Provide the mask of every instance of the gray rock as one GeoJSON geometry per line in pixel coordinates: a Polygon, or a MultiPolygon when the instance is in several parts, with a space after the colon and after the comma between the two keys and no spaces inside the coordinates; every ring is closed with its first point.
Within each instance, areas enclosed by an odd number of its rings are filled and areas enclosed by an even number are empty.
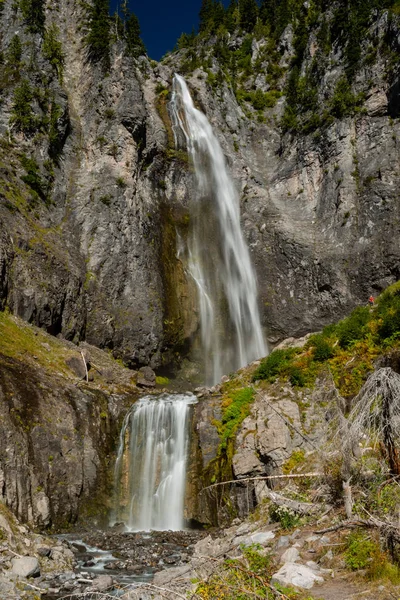
{"type": "Polygon", "coordinates": [[[304,565],[296,563],[287,563],[281,567],[278,572],[273,575],[271,579],[271,583],[278,583],[284,586],[295,586],[304,589],[311,589],[315,583],[321,583],[324,581],[322,577],[314,572],[314,570],[304,565]]]}
{"type": "Polygon", "coordinates": [[[289,548],[282,554],[281,559],[281,563],[293,563],[297,562],[300,558],[300,555],[298,549],[294,546],[293,546],[289,548]]]}
{"type": "Polygon", "coordinates": [[[104,592],[111,589],[113,585],[113,579],[111,576],[105,575],[100,575],[95,578],[92,583],[91,587],[91,591],[100,592],[104,592]]]}
{"type": "Polygon", "coordinates": [[[137,383],[138,387],[151,388],[155,387],[156,383],[156,377],[154,371],[149,367],[141,367],[138,372],[137,383]]]}
{"type": "Polygon", "coordinates": [[[33,577],[40,577],[40,567],[38,559],[34,557],[28,557],[14,558],[12,560],[12,568],[11,570],[13,575],[20,577],[28,578],[33,577]]]}

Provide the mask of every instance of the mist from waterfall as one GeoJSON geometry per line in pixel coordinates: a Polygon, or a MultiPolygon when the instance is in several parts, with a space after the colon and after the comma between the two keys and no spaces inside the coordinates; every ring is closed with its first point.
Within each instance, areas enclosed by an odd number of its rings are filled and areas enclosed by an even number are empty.
{"type": "Polygon", "coordinates": [[[123,521],[130,531],[169,530],[180,530],[184,528],[184,504],[190,425],[190,414],[191,406],[197,400],[191,395],[172,395],[164,394],[159,397],[147,396],[140,399],[126,416],[121,430],[115,470],[115,487],[114,508],[111,523],[123,521]]]}
{"type": "Polygon", "coordinates": [[[195,198],[191,199],[190,212],[190,230],[187,249],[188,270],[196,285],[198,293],[202,347],[205,363],[206,383],[210,385],[220,381],[222,375],[232,372],[254,360],[268,354],[263,335],[257,302],[257,285],[247,246],[241,229],[239,199],[237,191],[228,170],[221,147],[206,116],[195,107],[185,81],[180,75],[175,75],[170,105],[176,146],[186,146],[194,166],[196,183],[195,198]]]}

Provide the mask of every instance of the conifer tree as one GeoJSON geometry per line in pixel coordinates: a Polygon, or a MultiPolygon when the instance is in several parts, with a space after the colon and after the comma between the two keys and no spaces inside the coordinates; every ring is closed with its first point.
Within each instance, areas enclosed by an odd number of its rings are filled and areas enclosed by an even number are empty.
{"type": "Polygon", "coordinates": [[[200,21],[199,26],[199,32],[205,31],[208,27],[212,19],[213,7],[214,3],[213,0],[202,0],[202,4],[200,9],[199,16],[200,21]]]}
{"type": "Polygon", "coordinates": [[[109,0],[93,0],[93,4],[89,9],[90,20],[89,25],[89,33],[87,38],[87,42],[89,47],[89,55],[90,59],[96,62],[100,61],[104,61],[106,65],[109,63],[110,43],[110,30],[111,22],[109,14],[109,0]]]}
{"type": "Polygon", "coordinates": [[[258,14],[258,6],[256,0],[239,0],[240,25],[246,32],[250,32],[253,30],[257,20],[258,14]]]}
{"type": "Polygon", "coordinates": [[[233,33],[239,24],[240,19],[240,15],[238,9],[238,4],[237,0],[231,0],[229,5],[225,13],[225,17],[224,22],[226,28],[228,32],[233,33]]]}
{"type": "Polygon", "coordinates": [[[141,38],[141,34],[139,21],[134,13],[130,13],[130,14],[125,23],[125,36],[127,47],[128,54],[132,56],[138,56],[145,53],[145,48],[143,42],[141,38]]]}
{"type": "Polygon", "coordinates": [[[25,22],[28,27],[28,30],[32,33],[43,33],[45,26],[45,14],[44,10],[45,0],[20,0],[19,6],[20,8],[25,22]]]}

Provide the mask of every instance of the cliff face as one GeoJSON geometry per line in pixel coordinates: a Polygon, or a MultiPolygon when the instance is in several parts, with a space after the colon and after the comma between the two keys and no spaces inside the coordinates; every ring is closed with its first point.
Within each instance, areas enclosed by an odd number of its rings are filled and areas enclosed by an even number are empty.
{"type": "Polygon", "coordinates": [[[79,347],[65,341],[58,340],[12,316],[2,314],[0,318],[0,334],[2,341],[0,362],[0,501],[6,504],[18,518],[40,528],[64,528],[77,521],[78,516],[106,520],[108,511],[112,507],[114,454],[123,415],[137,398],[139,391],[135,386],[132,371],[125,369],[100,350],[85,344],[79,347]],[[82,352],[89,366],[89,382],[85,382],[85,369],[83,363],[82,352]],[[97,366],[90,369],[91,361],[97,366]]]}
{"type": "MultiPolygon", "coordinates": [[[[130,366],[170,364],[194,337],[198,324],[195,290],[179,258],[179,240],[186,237],[193,175],[183,152],[174,150],[166,96],[174,70],[184,70],[196,99],[214,126],[240,190],[243,225],[257,272],[263,321],[271,341],[315,329],[347,313],[351,307],[400,277],[399,249],[396,240],[399,227],[398,184],[399,88],[398,75],[382,45],[394,52],[398,49],[397,16],[389,20],[387,11],[377,14],[361,52],[364,58],[371,55],[369,39],[375,40],[373,57],[361,62],[353,83],[353,114],[331,110],[331,118],[312,131],[284,128],[279,123],[285,109],[285,96],[280,97],[275,106],[256,109],[235,95],[219,61],[210,51],[215,39],[204,44],[207,66],[188,67],[187,50],[181,50],[158,65],[142,57],[136,59],[126,56],[124,42],[114,40],[109,71],[88,59],[86,40],[87,10],[77,1],[46,2],[46,32],[55,24],[64,59],[62,74],[53,66],[45,50],[43,33],[31,33],[21,12],[11,0],[4,1],[0,29],[4,57],[0,133],[1,137],[0,228],[0,304],[25,319],[71,340],[85,339],[95,345],[110,348],[130,366]],[[15,115],[18,90],[28,83],[31,126],[20,132],[15,115]],[[17,61],[11,50],[17,34],[21,44],[21,56],[17,61]]],[[[344,46],[337,41],[326,54],[316,89],[318,108],[329,106],[345,69],[344,46]]],[[[269,40],[261,35],[252,40],[250,65],[260,65],[256,73],[241,77],[244,90],[269,92],[269,40]]],[[[291,24],[277,41],[279,74],[275,86],[279,93],[286,91],[296,45],[291,24]]],[[[309,33],[299,73],[305,75],[319,56],[318,35],[309,33]]],[[[224,41],[231,51],[245,43],[243,37],[232,35],[224,41]]]]}

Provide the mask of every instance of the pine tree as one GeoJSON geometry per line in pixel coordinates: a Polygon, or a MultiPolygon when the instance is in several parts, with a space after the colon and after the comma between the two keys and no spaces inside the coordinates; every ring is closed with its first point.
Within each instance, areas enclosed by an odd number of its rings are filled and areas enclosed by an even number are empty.
{"type": "Polygon", "coordinates": [[[261,0],[260,8],[259,13],[260,18],[264,24],[269,24],[272,32],[275,28],[276,22],[277,4],[277,0],[261,0]]]}
{"type": "Polygon", "coordinates": [[[239,0],[240,26],[247,32],[252,32],[256,23],[258,15],[258,6],[256,0],[239,0]]]}
{"type": "Polygon", "coordinates": [[[145,47],[141,38],[141,34],[139,21],[135,14],[131,13],[127,19],[125,23],[125,36],[127,47],[127,52],[132,56],[138,56],[145,53],[145,47]]]}
{"type": "Polygon", "coordinates": [[[110,44],[110,28],[111,22],[109,14],[109,0],[94,0],[92,5],[89,9],[90,20],[89,25],[89,33],[87,38],[87,42],[89,47],[89,55],[90,59],[96,62],[100,61],[104,61],[107,66],[109,62],[110,44]]]}
{"type": "Polygon", "coordinates": [[[237,19],[238,15],[238,4],[237,0],[231,0],[229,5],[225,13],[225,17],[224,22],[226,28],[228,32],[233,33],[239,24],[239,20],[237,19]]]}
{"type": "Polygon", "coordinates": [[[45,26],[45,14],[44,10],[45,0],[20,0],[19,6],[21,10],[24,20],[28,28],[31,33],[43,33],[45,26]]]}
{"type": "Polygon", "coordinates": [[[199,16],[200,21],[199,26],[199,31],[201,32],[207,30],[211,20],[212,20],[213,8],[214,3],[213,0],[202,0],[202,4],[200,9],[199,16]]]}

